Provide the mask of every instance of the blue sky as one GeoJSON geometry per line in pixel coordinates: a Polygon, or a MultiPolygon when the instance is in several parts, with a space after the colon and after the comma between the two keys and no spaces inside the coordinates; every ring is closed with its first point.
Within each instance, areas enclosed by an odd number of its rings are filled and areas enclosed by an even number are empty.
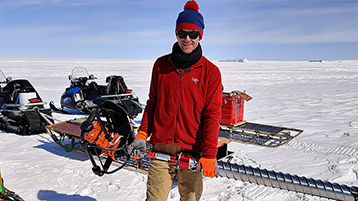
{"type": "MultiPolygon", "coordinates": [[[[0,58],[63,58],[86,59],[154,59],[171,51],[172,45],[176,40],[174,32],[176,18],[183,8],[187,0],[35,0],[0,0],[0,58]]],[[[201,42],[204,56],[212,60],[246,58],[250,60],[308,60],[313,59],[336,60],[358,60],[358,0],[261,0],[198,0],[199,11],[204,17],[205,23],[204,36],[201,42]]]]}

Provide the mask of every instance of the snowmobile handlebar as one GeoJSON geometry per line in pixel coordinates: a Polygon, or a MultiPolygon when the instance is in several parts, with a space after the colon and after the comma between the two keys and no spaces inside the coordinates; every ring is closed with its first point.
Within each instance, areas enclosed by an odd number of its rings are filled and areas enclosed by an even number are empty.
{"type": "Polygon", "coordinates": [[[70,75],[68,76],[70,77],[68,77],[71,83],[71,85],[76,86],[82,86],[86,85],[86,84],[89,80],[93,80],[98,79],[92,75],[94,74],[92,74],[87,77],[74,77],[70,75]]]}

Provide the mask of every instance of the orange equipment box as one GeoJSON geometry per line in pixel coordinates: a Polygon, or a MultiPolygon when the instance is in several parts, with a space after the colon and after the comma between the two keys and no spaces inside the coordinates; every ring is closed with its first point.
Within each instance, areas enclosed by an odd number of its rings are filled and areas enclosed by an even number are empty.
{"type": "Polygon", "coordinates": [[[233,125],[243,121],[244,104],[244,100],[250,100],[251,98],[250,96],[243,92],[237,91],[234,91],[230,92],[223,92],[222,95],[222,116],[220,122],[220,124],[225,125],[233,125]]]}

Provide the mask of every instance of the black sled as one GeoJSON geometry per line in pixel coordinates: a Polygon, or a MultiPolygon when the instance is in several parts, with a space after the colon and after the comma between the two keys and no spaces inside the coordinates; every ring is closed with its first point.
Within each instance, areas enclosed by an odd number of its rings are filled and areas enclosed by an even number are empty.
{"type": "Polygon", "coordinates": [[[104,99],[110,101],[123,107],[128,113],[131,118],[135,117],[142,112],[142,107],[139,101],[138,97],[135,97],[133,92],[127,88],[122,76],[107,76],[106,81],[107,85],[99,85],[94,81],[96,78],[93,74],[89,74],[86,68],[82,67],[77,67],[72,70],[71,76],[69,74],[70,86],[65,91],[62,95],[60,101],[61,109],[56,108],[52,102],[49,104],[54,111],[58,111],[66,113],[71,113],[63,109],[66,109],[64,108],[73,109],[84,112],[88,114],[97,106],[92,100],[99,99],[104,99]]]}
{"type": "Polygon", "coordinates": [[[13,80],[9,76],[7,79],[1,70],[0,71],[3,77],[0,83],[6,86],[2,87],[1,85],[0,95],[0,129],[7,131],[12,132],[23,135],[27,135],[32,134],[41,133],[46,131],[46,126],[49,122],[44,117],[44,115],[51,116],[52,112],[50,108],[47,109],[43,106],[46,104],[41,98],[35,89],[28,80],[23,79],[13,80]]]}

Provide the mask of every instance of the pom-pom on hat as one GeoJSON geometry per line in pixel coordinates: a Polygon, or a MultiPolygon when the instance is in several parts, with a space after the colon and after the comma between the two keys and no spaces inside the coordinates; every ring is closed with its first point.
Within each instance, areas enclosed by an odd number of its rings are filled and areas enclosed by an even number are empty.
{"type": "Polygon", "coordinates": [[[199,11],[199,7],[197,3],[193,0],[190,0],[185,4],[183,12],[179,13],[176,23],[176,27],[175,32],[179,29],[198,30],[200,34],[200,38],[204,37],[203,36],[204,25],[204,21],[203,16],[197,11],[199,11]]]}

